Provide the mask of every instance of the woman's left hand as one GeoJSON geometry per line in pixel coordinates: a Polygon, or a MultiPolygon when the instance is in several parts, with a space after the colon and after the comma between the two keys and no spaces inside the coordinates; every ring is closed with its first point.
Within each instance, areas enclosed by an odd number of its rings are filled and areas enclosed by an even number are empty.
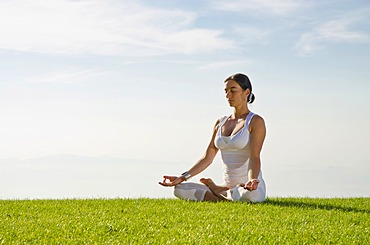
{"type": "Polygon", "coordinates": [[[249,180],[246,184],[240,184],[241,187],[245,187],[243,188],[246,189],[250,191],[256,190],[258,187],[258,183],[260,182],[259,179],[253,179],[249,180]]]}

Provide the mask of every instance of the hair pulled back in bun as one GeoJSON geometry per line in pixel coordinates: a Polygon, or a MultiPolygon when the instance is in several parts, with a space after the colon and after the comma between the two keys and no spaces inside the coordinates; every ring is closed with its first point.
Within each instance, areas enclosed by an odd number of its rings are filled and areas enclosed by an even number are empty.
{"type": "Polygon", "coordinates": [[[238,83],[243,90],[250,89],[250,94],[248,95],[247,102],[251,104],[252,103],[253,103],[255,99],[255,95],[252,92],[252,85],[247,75],[241,73],[237,73],[237,74],[232,75],[227,78],[226,78],[224,82],[226,82],[230,80],[232,80],[238,83]]]}

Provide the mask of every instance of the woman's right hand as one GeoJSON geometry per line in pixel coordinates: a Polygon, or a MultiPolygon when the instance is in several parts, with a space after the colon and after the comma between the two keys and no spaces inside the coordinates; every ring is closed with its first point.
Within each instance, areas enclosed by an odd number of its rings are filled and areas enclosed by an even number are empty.
{"type": "Polygon", "coordinates": [[[175,176],[163,176],[163,178],[164,178],[162,182],[159,182],[160,185],[167,187],[175,186],[179,184],[185,180],[186,179],[182,176],[179,177],[175,176]]]}

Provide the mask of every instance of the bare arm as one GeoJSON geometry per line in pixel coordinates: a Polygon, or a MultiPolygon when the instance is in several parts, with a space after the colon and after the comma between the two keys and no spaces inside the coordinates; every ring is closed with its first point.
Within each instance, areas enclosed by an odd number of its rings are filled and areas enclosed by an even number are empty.
{"type": "MultiPolygon", "coordinates": [[[[206,169],[213,161],[218,151],[218,150],[214,144],[214,141],[220,121],[218,120],[215,125],[213,129],[213,132],[211,140],[208,146],[204,155],[190,168],[188,172],[189,172],[191,176],[194,176],[200,173],[206,169]]],[[[164,180],[158,183],[164,186],[174,186],[184,181],[185,180],[183,176],[163,176],[164,180]],[[166,181],[168,180],[169,182],[166,181]]]]}
{"type": "Polygon", "coordinates": [[[266,130],[265,123],[262,117],[255,115],[251,121],[250,130],[250,141],[251,145],[250,152],[250,156],[248,174],[249,182],[245,186],[246,189],[253,190],[257,189],[258,185],[258,177],[260,172],[261,166],[260,154],[264,141],[266,134],[266,130]]]}

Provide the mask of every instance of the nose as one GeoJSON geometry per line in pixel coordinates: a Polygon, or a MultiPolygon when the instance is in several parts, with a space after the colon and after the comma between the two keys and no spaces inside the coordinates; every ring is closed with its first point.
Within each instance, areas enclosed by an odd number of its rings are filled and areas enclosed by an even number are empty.
{"type": "Polygon", "coordinates": [[[232,92],[228,91],[226,93],[226,98],[229,99],[231,98],[231,93],[232,92]]]}

